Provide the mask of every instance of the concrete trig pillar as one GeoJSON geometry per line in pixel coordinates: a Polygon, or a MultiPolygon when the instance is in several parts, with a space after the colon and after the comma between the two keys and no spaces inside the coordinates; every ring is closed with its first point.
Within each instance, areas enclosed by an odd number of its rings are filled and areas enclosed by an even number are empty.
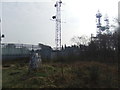
{"type": "Polygon", "coordinates": [[[35,51],[30,59],[28,72],[29,70],[29,72],[33,71],[37,71],[41,66],[42,65],[42,61],[41,56],[37,53],[35,51]]]}

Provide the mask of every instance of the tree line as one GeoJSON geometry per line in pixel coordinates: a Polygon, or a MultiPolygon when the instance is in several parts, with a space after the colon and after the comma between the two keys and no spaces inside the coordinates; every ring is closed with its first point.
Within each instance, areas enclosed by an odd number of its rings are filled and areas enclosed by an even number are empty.
{"type": "Polygon", "coordinates": [[[93,60],[102,62],[117,63],[118,61],[119,56],[120,58],[119,50],[120,52],[120,24],[118,21],[118,27],[113,31],[115,32],[98,33],[94,38],[91,34],[91,38],[87,38],[86,36],[77,37],[73,37],[72,40],[73,41],[77,44],[75,45],[73,45],[68,47],[65,45],[66,46],[62,46],[62,50],[58,53],[61,53],[61,57],[63,60],[64,61],[80,60],[83,61],[93,61],[93,60]]]}

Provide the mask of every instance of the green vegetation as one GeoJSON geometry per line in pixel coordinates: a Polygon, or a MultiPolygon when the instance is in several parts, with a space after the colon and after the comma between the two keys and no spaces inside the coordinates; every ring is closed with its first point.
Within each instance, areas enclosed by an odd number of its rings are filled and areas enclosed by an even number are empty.
{"type": "Polygon", "coordinates": [[[102,63],[96,62],[91,62],[85,61],[87,62],[80,62],[80,61],[78,62],[67,63],[61,64],[60,62],[52,63],[43,63],[41,69],[35,72],[35,71],[30,74],[28,74],[28,63],[12,63],[14,64],[9,63],[3,64],[3,74],[2,79],[3,77],[3,84],[2,82],[3,88],[73,88],[71,87],[78,88],[76,87],[81,88],[117,88],[118,86],[118,67],[115,65],[110,65],[102,63]],[[8,67],[5,67],[6,66],[8,67]]]}

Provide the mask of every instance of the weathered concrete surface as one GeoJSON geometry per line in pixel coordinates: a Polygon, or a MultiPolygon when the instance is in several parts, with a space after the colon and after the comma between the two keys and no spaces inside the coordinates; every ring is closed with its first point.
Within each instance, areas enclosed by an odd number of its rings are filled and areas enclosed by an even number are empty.
{"type": "Polygon", "coordinates": [[[33,53],[33,54],[30,60],[29,65],[29,72],[37,70],[41,67],[42,63],[41,56],[37,53],[33,53]]]}

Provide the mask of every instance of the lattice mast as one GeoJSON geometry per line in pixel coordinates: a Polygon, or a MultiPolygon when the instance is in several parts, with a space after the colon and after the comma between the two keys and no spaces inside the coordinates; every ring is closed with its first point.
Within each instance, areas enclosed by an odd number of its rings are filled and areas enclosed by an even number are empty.
{"type": "Polygon", "coordinates": [[[99,11],[98,9],[98,13],[96,15],[97,21],[96,19],[97,23],[97,27],[98,29],[97,34],[101,34],[101,19],[102,15],[99,11]]]}
{"type": "Polygon", "coordinates": [[[102,16],[102,15],[99,11],[99,9],[97,15],[96,13],[97,25],[97,33],[98,35],[105,31],[108,33],[109,33],[109,19],[107,15],[104,20],[105,22],[105,26],[102,26],[101,20],[102,16]]]}
{"type": "Polygon", "coordinates": [[[106,16],[104,20],[106,22],[105,27],[107,33],[110,34],[110,29],[109,31],[110,28],[109,23],[109,19],[107,15],[106,16]]]}
{"type": "Polygon", "coordinates": [[[62,2],[63,1],[59,0],[55,2],[57,3],[54,5],[56,9],[56,15],[51,18],[55,19],[56,23],[55,37],[56,50],[61,50],[61,6],[62,2]]]}

